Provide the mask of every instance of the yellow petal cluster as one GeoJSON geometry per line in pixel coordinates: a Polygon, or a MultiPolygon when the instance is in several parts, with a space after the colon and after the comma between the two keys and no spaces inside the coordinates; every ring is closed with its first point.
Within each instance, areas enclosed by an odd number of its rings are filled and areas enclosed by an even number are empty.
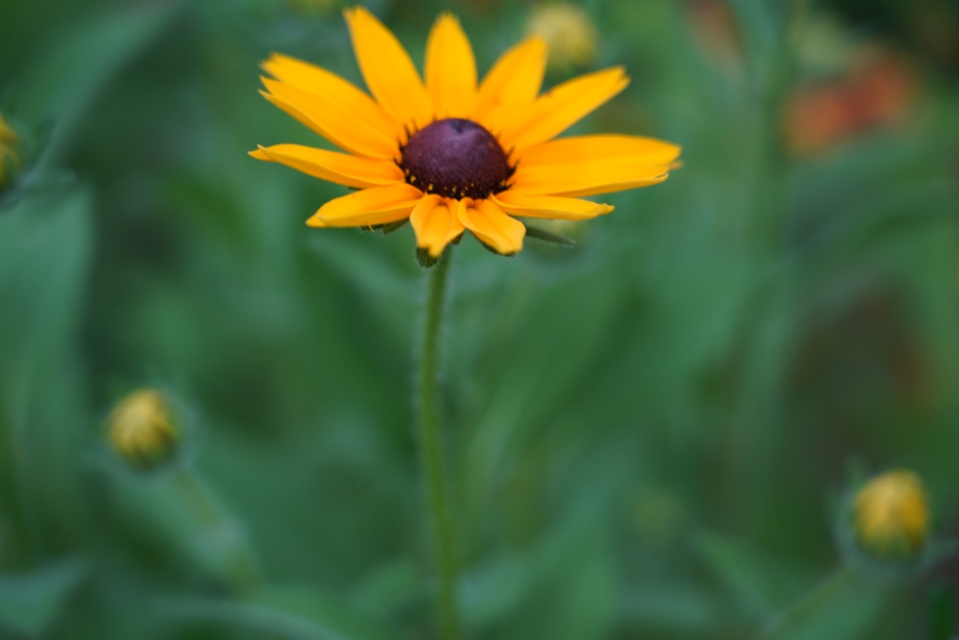
{"type": "Polygon", "coordinates": [[[262,65],[265,98],[343,151],[339,152],[291,144],[260,147],[250,155],[261,160],[283,164],[318,178],[360,190],[326,203],[306,222],[313,227],[373,227],[410,220],[419,246],[435,258],[467,230],[493,250],[506,255],[521,251],[527,227],[515,217],[583,220],[611,212],[613,207],[581,198],[656,184],[666,180],[680,153],[679,146],[649,138],[621,135],[554,138],[622,91],[630,81],[622,67],[607,69],[570,80],[540,95],[547,59],[547,41],[534,35],[504,53],[481,80],[478,74],[472,47],[457,18],[443,13],[432,26],[427,43],[423,77],[396,37],[371,12],[359,7],[344,11],[356,58],[369,94],[330,71],[281,54],[273,54],[262,65]],[[513,171],[506,188],[481,199],[438,196],[399,169],[404,146],[417,131],[446,118],[468,119],[489,131],[507,154],[513,171]]]}
{"type": "Polygon", "coordinates": [[[857,492],[854,502],[854,523],[858,541],[862,548],[881,558],[910,558],[923,549],[927,538],[930,524],[930,514],[927,495],[921,480],[915,473],[907,470],[894,470],[875,477],[857,492]]]}
{"type": "Polygon", "coordinates": [[[167,403],[162,393],[155,389],[145,388],[136,391],[127,396],[115,407],[108,420],[109,440],[112,446],[121,457],[133,466],[139,468],[147,468],[152,467],[170,458],[177,448],[180,433],[175,425],[167,403]]]}

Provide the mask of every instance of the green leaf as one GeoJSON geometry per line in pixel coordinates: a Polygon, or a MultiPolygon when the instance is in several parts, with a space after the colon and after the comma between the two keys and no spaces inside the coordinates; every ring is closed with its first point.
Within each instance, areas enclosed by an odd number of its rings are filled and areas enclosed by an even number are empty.
{"type": "Polygon", "coordinates": [[[394,612],[412,603],[417,599],[426,595],[425,582],[415,562],[409,558],[404,558],[379,567],[361,581],[352,591],[354,600],[369,610],[380,612],[394,612]]]}
{"type": "Polygon", "coordinates": [[[68,559],[24,575],[0,575],[0,623],[21,633],[31,636],[39,636],[45,633],[59,616],[69,596],[81,581],[86,573],[86,563],[78,559],[68,559]]]}
{"type": "Polygon", "coordinates": [[[27,80],[20,97],[21,112],[37,119],[53,118],[55,126],[44,160],[48,164],[60,156],[77,130],[83,115],[107,81],[147,47],[156,37],[174,13],[175,4],[148,3],[121,10],[114,9],[82,24],[72,25],[71,29],[51,47],[43,48],[41,56],[30,65],[24,76],[27,80]]]}
{"type": "MultiPolygon", "coordinates": [[[[0,318],[0,400],[6,400],[8,410],[23,410],[33,375],[45,362],[57,357],[58,351],[71,336],[71,331],[78,319],[80,298],[91,250],[92,234],[91,224],[92,200],[86,191],[79,190],[66,193],[47,195],[24,200],[0,221],[0,308],[5,309],[0,318]]],[[[23,416],[10,422],[19,425],[23,416]]]]}
{"type": "Polygon", "coordinates": [[[244,523],[234,516],[220,498],[213,486],[206,483],[189,467],[182,467],[159,471],[156,477],[132,474],[126,469],[110,467],[114,477],[114,503],[117,511],[124,514],[139,530],[144,539],[165,547],[174,548],[196,568],[223,585],[239,590],[258,583],[260,579],[260,563],[249,541],[244,523]]]}
{"type": "Polygon", "coordinates": [[[76,475],[77,451],[87,436],[83,404],[75,389],[75,349],[92,255],[93,235],[93,204],[91,195],[81,188],[24,198],[0,219],[0,364],[0,436],[9,446],[0,465],[0,479],[12,485],[18,496],[15,537],[22,543],[27,537],[54,536],[61,531],[82,532],[85,514],[76,475]],[[57,505],[41,512],[43,505],[57,505]]]}
{"type": "Polygon", "coordinates": [[[273,586],[235,600],[190,598],[164,599],[159,604],[159,612],[166,615],[219,622],[245,627],[291,640],[391,640],[397,637],[396,633],[371,616],[359,610],[350,603],[335,596],[310,587],[287,586],[283,587],[273,586]]]}
{"type": "Polygon", "coordinates": [[[573,509],[556,528],[525,551],[492,558],[472,568],[464,578],[461,602],[464,619],[473,630],[497,629],[516,619],[523,619],[524,636],[556,640],[587,640],[607,637],[613,621],[616,591],[612,557],[603,532],[589,516],[590,510],[573,509]]]}
{"type": "Polygon", "coordinates": [[[889,592],[885,587],[865,582],[853,569],[845,568],[838,571],[826,580],[816,585],[801,599],[774,621],[762,636],[763,640],[818,640],[822,638],[833,640],[857,640],[865,638],[888,600],[889,592]]]}
{"type": "Polygon", "coordinates": [[[623,619],[631,624],[675,634],[693,635],[704,637],[724,622],[722,601],[717,595],[693,584],[658,584],[632,590],[623,597],[621,614],[623,619]]]}
{"type": "Polygon", "coordinates": [[[934,590],[930,605],[930,614],[928,640],[951,640],[954,636],[954,631],[956,627],[956,608],[954,592],[948,586],[942,585],[934,590]]]}
{"type": "Polygon", "coordinates": [[[789,602],[793,592],[791,585],[792,581],[785,570],[743,543],[713,533],[700,533],[693,539],[693,547],[733,598],[737,601],[744,613],[757,620],[761,620],[775,613],[779,605],[789,602]]]}

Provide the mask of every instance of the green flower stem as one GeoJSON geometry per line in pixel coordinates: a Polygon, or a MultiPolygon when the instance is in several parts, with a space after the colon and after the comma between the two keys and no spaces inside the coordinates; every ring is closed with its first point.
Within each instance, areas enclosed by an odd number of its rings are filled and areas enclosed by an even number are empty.
{"type": "Polygon", "coordinates": [[[192,468],[184,467],[174,472],[173,484],[181,499],[191,515],[203,540],[203,546],[210,555],[210,559],[231,585],[238,590],[244,590],[258,585],[261,581],[259,563],[249,544],[241,524],[227,512],[209,488],[192,468]]]}
{"type": "Polygon", "coordinates": [[[420,455],[427,495],[430,531],[435,569],[438,575],[438,610],[440,637],[444,640],[457,640],[460,636],[460,622],[458,610],[457,583],[458,565],[455,532],[448,480],[444,463],[444,443],[439,422],[437,383],[441,335],[446,297],[451,248],[450,246],[430,272],[422,329],[417,386],[417,404],[420,455]]]}
{"type": "Polygon", "coordinates": [[[858,575],[852,567],[845,565],[836,570],[811,590],[792,607],[785,612],[760,633],[757,640],[772,640],[776,638],[783,637],[804,620],[814,613],[821,607],[832,602],[846,590],[855,585],[858,575]]]}

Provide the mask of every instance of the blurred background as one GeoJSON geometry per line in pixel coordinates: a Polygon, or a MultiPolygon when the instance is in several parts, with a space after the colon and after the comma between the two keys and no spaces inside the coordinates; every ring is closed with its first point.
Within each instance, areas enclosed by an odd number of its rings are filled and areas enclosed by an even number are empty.
{"type": "MultiPolygon", "coordinates": [[[[923,570],[841,584],[820,599],[807,597],[845,561],[836,543],[836,508],[853,477],[902,466],[916,470],[928,487],[936,537],[952,536],[959,521],[959,3],[955,0],[589,0],[573,5],[499,0],[371,0],[367,5],[393,29],[420,65],[429,26],[443,9],[459,14],[483,73],[504,49],[535,30],[553,45],[547,87],[591,69],[623,63],[634,80],[626,91],[573,130],[652,135],[684,145],[684,165],[663,185],[607,197],[617,212],[587,224],[551,223],[548,230],[577,239],[573,249],[530,241],[517,258],[496,258],[468,236],[455,251],[445,352],[444,409],[463,561],[462,610],[471,639],[952,639],[959,588],[959,562],[943,558],[923,570]]],[[[258,64],[273,50],[300,57],[362,84],[336,0],[3,0],[0,4],[0,112],[15,136],[0,136],[5,179],[0,198],[0,638],[377,640],[432,637],[430,567],[411,417],[413,353],[425,280],[408,226],[395,234],[308,229],[304,219],[345,189],[246,156],[258,144],[316,144],[319,138],[258,96],[258,64]],[[113,406],[141,386],[162,389],[178,429],[176,454],[145,471],[110,448],[106,425],[113,406]]]]}

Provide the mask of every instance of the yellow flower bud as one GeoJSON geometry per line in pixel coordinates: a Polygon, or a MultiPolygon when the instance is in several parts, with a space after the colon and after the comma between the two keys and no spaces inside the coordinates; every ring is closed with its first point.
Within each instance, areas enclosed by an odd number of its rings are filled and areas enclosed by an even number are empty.
{"type": "Polygon", "coordinates": [[[8,160],[14,163],[18,163],[18,156],[13,147],[18,143],[19,139],[16,134],[3,118],[0,114],[0,187],[4,186],[4,170],[8,160]]]}
{"type": "Polygon", "coordinates": [[[154,389],[145,388],[135,391],[122,400],[111,413],[108,423],[110,443],[119,455],[134,467],[141,469],[146,469],[154,467],[169,459],[175,452],[179,441],[180,433],[171,416],[167,402],[161,393],[154,389]]]}
{"type": "Polygon", "coordinates": [[[586,65],[593,59],[596,53],[598,37],[597,30],[584,10],[575,5],[567,3],[539,4],[532,9],[528,22],[528,33],[542,38],[549,47],[549,64],[557,68],[586,65]]]}
{"type": "Polygon", "coordinates": [[[863,549],[880,558],[895,558],[902,559],[914,557],[925,546],[930,525],[930,515],[927,496],[921,480],[915,473],[905,470],[895,470],[877,476],[860,489],[854,499],[854,523],[858,543],[863,549]]]}

